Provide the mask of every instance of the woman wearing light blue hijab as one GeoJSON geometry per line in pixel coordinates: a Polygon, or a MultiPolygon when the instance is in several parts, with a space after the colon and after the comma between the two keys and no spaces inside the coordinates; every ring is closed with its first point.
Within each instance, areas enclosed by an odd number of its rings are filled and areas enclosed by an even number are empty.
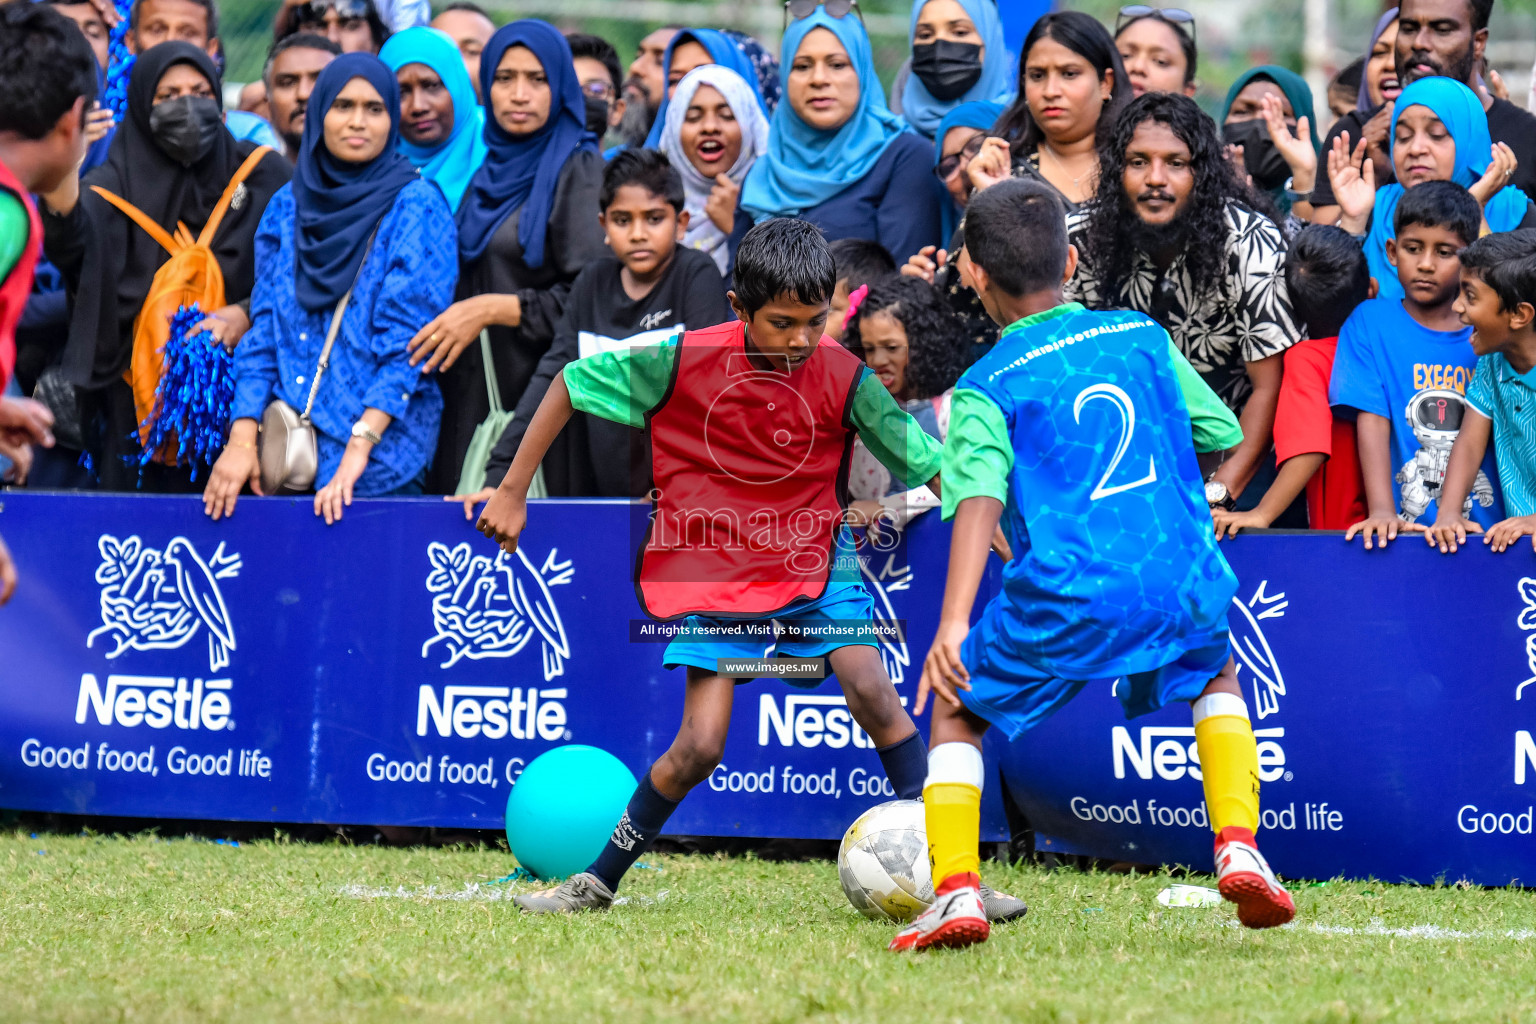
{"type": "Polygon", "coordinates": [[[901,95],[901,113],[918,133],[935,140],[941,119],[957,106],[972,101],[1007,102],[1014,94],[1014,57],[1007,49],[996,0],[914,0],[911,17],[912,64],[901,95]]]}
{"type": "MultiPolygon", "coordinates": [[[[1397,180],[1376,191],[1370,214],[1370,228],[1364,246],[1371,273],[1378,281],[1380,297],[1401,298],[1404,294],[1394,269],[1386,257],[1386,242],[1395,236],[1394,215],[1405,189],[1429,180],[1450,180],[1468,189],[1480,201],[1489,232],[1503,232],[1520,228],[1531,212],[1531,203],[1523,191],[1507,183],[1509,177],[1499,174],[1500,180],[1484,181],[1494,160],[1486,114],[1476,94],[1464,84],[1449,78],[1436,76],[1419,79],[1404,89],[1396,100],[1391,132],[1391,156],[1397,180]],[[1439,140],[1431,129],[1437,119],[1450,138],[1439,140]]],[[[1342,181],[1335,176],[1334,189],[1349,220],[1351,203],[1339,194],[1342,181]]],[[[1343,170],[1358,180],[1358,172],[1351,166],[1343,170]]],[[[1505,159],[1513,167],[1512,154],[1505,159]]]]}
{"type": "Polygon", "coordinates": [[[407,65],[420,64],[438,78],[452,102],[452,124],[445,138],[433,144],[415,144],[405,138],[410,126],[403,123],[398,149],[420,172],[422,176],[438,185],[452,210],[456,210],[473,175],[483,163],[487,149],[483,134],[484,112],[456,45],[446,34],[427,27],[414,27],[392,36],[381,50],[379,56],[397,76],[407,65]]]}
{"type": "Polygon", "coordinates": [[[970,157],[976,151],[977,139],[986,136],[1003,114],[1005,107],[1001,102],[973,101],[960,104],[947,112],[939,123],[935,139],[934,172],[949,194],[950,201],[944,205],[942,235],[947,242],[953,233],[973,191],[973,187],[966,173],[970,157]],[[970,156],[966,151],[970,146],[970,156]]]}
{"type": "Polygon", "coordinates": [[[868,36],[856,15],[832,17],[820,6],[811,15],[793,22],[784,34],[781,64],[784,93],[771,122],[768,149],[748,173],[739,204],[758,221],[777,216],[801,217],[819,226],[829,240],[857,238],[879,241],[899,264],[925,246],[940,244],[940,212],[946,197],[933,172],[933,145],[888,109],[874,65],[868,36]]]}

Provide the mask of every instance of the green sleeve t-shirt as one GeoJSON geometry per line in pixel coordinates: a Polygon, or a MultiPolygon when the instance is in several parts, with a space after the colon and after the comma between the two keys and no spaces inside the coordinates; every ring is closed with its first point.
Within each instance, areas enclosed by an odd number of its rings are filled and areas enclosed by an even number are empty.
{"type": "MultiPolygon", "coordinates": [[[[646,415],[660,403],[671,381],[679,344],[676,336],[662,344],[599,353],[567,364],[562,373],[575,410],[638,428],[644,427],[646,415]]],[[[923,485],[939,473],[944,447],[904,411],[874,375],[865,368],[851,406],[852,423],[869,450],[909,486],[923,485]]]]}
{"type": "Polygon", "coordinates": [[[0,188],[0,282],[9,277],[25,250],[30,230],[29,218],[22,200],[9,191],[0,188]]]}

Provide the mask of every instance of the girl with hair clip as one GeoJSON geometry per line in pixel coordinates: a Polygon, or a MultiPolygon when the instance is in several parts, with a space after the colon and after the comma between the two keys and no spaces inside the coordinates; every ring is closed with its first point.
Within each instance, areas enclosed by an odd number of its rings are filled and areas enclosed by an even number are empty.
{"type": "MultiPolygon", "coordinates": [[[[918,279],[892,274],[867,287],[851,309],[843,344],[862,359],[891,395],[929,435],[943,442],[947,432],[953,386],[967,365],[966,342],[961,325],[934,289],[918,279]]],[[[898,481],[861,443],[856,440],[849,475],[849,494],[855,499],[851,507],[867,523],[877,518],[899,530],[917,515],[939,505],[939,500],[926,485],[910,489],[898,481]]]]}

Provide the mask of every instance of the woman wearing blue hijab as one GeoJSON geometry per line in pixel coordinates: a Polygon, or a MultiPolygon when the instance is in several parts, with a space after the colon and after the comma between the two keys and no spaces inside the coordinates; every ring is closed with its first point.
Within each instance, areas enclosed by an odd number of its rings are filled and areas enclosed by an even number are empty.
{"type": "Polygon", "coordinates": [[[1005,102],[1014,96],[1014,60],[1006,45],[996,0],[914,0],[911,17],[912,64],[901,95],[901,110],[908,123],[923,136],[936,139],[940,122],[947,112],[971,101],[1005,102]]]}
{"type": "Polygon", "coordinates": [[[419,330],[411,345],[413,361],[425,372],[440,372],[446,410],[428,484],[429,492],[453,493],[475,428],[489,413],[487,369],[481,356],[480,333],[487,333],[503,408],[514,408],[553,338],[572,281],[587,263],[609,254],[597,216],[604,164],[594,136],[586,130],[585,102],[566,38],[547,22],[527,18],[507,24],[493,35],[481,55],[479,78],[484,105],[485,160],[472,177],[457,212],[461,269],[457,301],[419,330]]]}
{"type": "MultiPolygon", "coordinates": [[[[1464,84],[1449,78],[1436,76],[1419,79],[1403,90],[1395,104],[1391,135],[1391,156],[1397,180],[1375,191],[1374,204],[1361,207],[1340,194],[1341,181],[1335,177],[1333,190],[1343,207],[1345,220],[1370,215],[1370,228],[1364,247],[1372,275],[1378,280],[1380,297],[1400,298],[1404,295],[1395,270],[1386,257],[1386,242],[1395,236],[1395,211],[1405,189],[1428,180],[1450,180],[1468,189],[1483,206],[1484,219],[1490,232],[1506,232],[1521,227],[1530,215],[1532,204],[1521,189],[1508,184],[1508,176],[1498,171],[1492,180],[1484,180],[1494,162],[1486,114],[1476,94],[1464,84]],[[1441,136],[1435,125],[1442,125],[1448,138],[1441,136]]],[[[1360,192],[1358,174],[1352,167],[1344,170],[1355,179],[1355,192],[1360,192]]],[[[1503,147],[1507,164],[1513,168],[1513,156],[1503,147]]]]}
{"type": "Polygon", "coordinates": [[[949,194],[950,201],[943,206],[942,236],[947,242],[953,234],[973,189],[966,172],[970,156],[976,152],[977,140],[986,136],[1002,115],[1006,105],[1000,102],[972,101],[953,107],[939,122],[935,139],[934,172],[949,194]]]}
{"type": "Polygon", "coordinates": [[[234,352],[235,386],[229,439],[204,491],[205,509],[214,519],[231,514],[245,484],[258,491],[257,424],[275,398],[300,411],[309,406],[319,442],[314,511],[329,523],[339,520],[354,496],[419,493],[436,441],[442,400],[435,382],[410,365],[407,347],[418,326],[450,303],[457,278],[454,223],[443,196],[398,152],[399,102],[395,74],[372,54],[352,53],[337,58],[317,77],[292,182],[278,191],[267,206],[255,238],[256,280],[251,303],[251,326],[234,352]],[[318,365],[336,314],[342,314],[327,366],[318,365]]]}
{"type": "Polygon", "coordinates": [[[451,209],[457,209],[472,177],[485,159],[484,112],[456,45],[445,33],[420,25],[391,36],[378,55],[401,79],[402,109],[400,151],[420,172],[422,176],[440,187],[451,209]],[[435,139],[422,138],[412,119],[413,108],[419,108],[426,114],[427,131],[436,133],[435,139]]]}
{"type": "Polygon", "coordinates": [[[690,28],[678,32],[668,44],[662,60],[663,75],[666,83],[662,101],[657,110],[656,117],[645,143],[647,148],[659,148],[672,95],[681,79],[696,67],[711,63],[732,69],[753,87],[755,97],[765,117],[770,116],[772,112],[765,100],[758,84],[757,67],[737,41],[725,32],[711,29],[690,28]],[[680,57],[677,52],[682,47],[685,53],[680,57]],[[708,60],[700,59],[707,55],[708,60]]]}
{"type": "Polygon", "coordinates": [[[923,247],[939,244],[941,207],[948,200],[933,173],[933,144],[908,129],[904,121],[888,109],[873,63],[869,38],[857,16],[832,17],[820,6],[813,13],[792,23],[784,35],[781,62],[784,95],[771,120],[768,150],[753,167],[744,184],[740,205],[758,221],[777,216],[801,217],[819,226],[829,240],[858,238],[878,241],[900,263],[923,247]]]}

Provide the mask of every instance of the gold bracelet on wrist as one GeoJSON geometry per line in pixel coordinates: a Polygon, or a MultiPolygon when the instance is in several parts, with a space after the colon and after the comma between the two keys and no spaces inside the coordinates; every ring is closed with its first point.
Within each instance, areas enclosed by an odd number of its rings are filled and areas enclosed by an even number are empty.
{"type": "Polygon", "coordinates": [[[226,444],[226,448],[232,446],[246,448],[253,451],[257,450],[256,444],[251,442],[238,441],[231,439],[226,444]]]}

